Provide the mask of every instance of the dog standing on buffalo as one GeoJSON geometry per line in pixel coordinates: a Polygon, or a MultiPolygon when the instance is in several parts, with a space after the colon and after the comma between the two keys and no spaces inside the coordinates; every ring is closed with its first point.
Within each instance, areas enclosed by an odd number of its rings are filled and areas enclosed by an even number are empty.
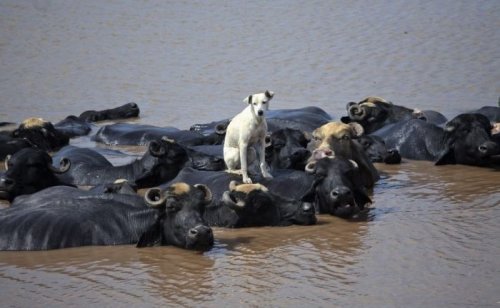
{"type": "Polygon", "coordinates": [[[264,114],[268,109],[270,100],[274,97],[274,93],[267,90],[266,92],[251,95],[243,100],[249,105],[240,113],[235,116],[228,125],[224,142],[224,159],[229,173],[239,173],[238,169],[241,169],[242,178],[244,183],[250,184],[253,182],[248,175],[248,167],[256,158],[256,152],[258,152],[260,163],[260,168],[262,175],[266,178],[271,178],[265,158],[265,140],[267,132],[267,125],[264,114]]]}

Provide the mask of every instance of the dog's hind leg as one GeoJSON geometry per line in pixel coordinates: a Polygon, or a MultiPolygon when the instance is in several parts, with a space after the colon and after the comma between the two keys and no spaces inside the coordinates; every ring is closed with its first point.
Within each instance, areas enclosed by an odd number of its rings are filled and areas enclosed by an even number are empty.
{"type": "Polygon", "coordinates": [[[228,147],[224,147],[224,153],[223,155],[226,166],[227,167],[227,171],[231,173],[241,174],[240,167],[240,155],[239,150],[238,148],[228,147]]]}
{"type": "Polygon", "coordinates": [[[239,147],[240,161],[241,168],[242,178],[243,183],[250,184],[252,184],[252,181],[248,175],[248,149],[248,144],[244,143],[240,143],[239,147]]]}

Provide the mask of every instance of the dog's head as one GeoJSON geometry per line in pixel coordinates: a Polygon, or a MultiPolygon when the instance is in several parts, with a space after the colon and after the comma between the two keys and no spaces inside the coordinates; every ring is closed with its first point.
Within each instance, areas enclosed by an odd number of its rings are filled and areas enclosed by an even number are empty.
{"type": "Polygon", "coordinates": [[[263,93],[259,93],[255,94],[249,96],[244,99],[244,102],[250,104],[255,115],[260,116],[258,117],[264,116],[265,111],[269,110],[268,109],[270,100],[274,97],[274,92],[267,90],[263,93]]]}

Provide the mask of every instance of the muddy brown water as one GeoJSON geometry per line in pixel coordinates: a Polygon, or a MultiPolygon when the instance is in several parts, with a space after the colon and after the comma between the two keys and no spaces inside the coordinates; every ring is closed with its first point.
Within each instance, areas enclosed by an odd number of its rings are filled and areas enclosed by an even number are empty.
{"type": "MultiPolygon", "coordinates": [[[[84,110],[110,108],[133,100],[141,106],[141,118],[129,122],[187,128],[192,124],[228,118],[241,110],[244,96],[267,89],[277,92],[270,108],[297,108],[313,104],[323,108],[337,119],[344,114],[345,103],[374,94],[407,106],[437,110],[450,117],[467,110],[496,104],[500,95],[500,1],[281,1],[167,1],[14,1],[0,1],[0,121],[19,122],[32,115],[55,122],[84,110]]],[[[500,307],[500,171],[466,166],[434,166],[431,162],[405,161],[399,166],[376,165],[383,175],[374,188],[372,208],[367,221],[353,222],[321,215],[317,226],[276,228],[215,229],[216,244],[212,250],[203,254],[170,247],[138,249],[132,246],[90,247],[38,252],[0,252],[0,306],[160,306],[242,306],[403,307],[500,307]]],[[[71,141],[78,146],[96,146],[87,137],[71,141]]],[[[141,153],[145,148],[118,148],[131,153],[141,153]]]]}

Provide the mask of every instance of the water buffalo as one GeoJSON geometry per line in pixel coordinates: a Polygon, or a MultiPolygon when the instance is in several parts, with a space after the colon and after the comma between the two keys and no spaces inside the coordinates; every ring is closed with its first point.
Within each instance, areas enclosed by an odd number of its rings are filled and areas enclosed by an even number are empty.
{"type": "Polygon", "coordinates": [[[88,122],[94,122],[107,120],[124,119],[135,117],[139,117],[140,109],[136,103],[131,102],[115,108],[102,110],[98,111],[92,110],[85,111],[80,114],[78,118],[88,122]]]}
{"type": "Polygon", "coordinates": [[[436,165],[449,164],[460,164],[484,166],[490,165],[491,157],[500,153],[500,146],[491,140],[491,129],[492,127],[488,118],[480,114],[462,114],[449,121],[443,128],[426,122],[415,120],[400,122],[382,129],[373,134],[381,137],[389,147],[398,149],[402,157],[419,160],[425,160],[434,161],[436,165]]]}
{"type": "Polygon", "coordinates": [[[270,143],[266,148],[266,160],[271,169],[292,169],[303,170],[310,155],[310,151],[306,149],[309,140],[303,132],[295,129],[285,128],[274,131],[270,136],[270,143]]]}
{"type": "Polygon", "coordinates": [[[160,127],[149,125],[144,125],[124,123],[115,123],[117,124],[107,125],[100,128],[96,134],[92,136],[92,140],[98,142],[110,145],[142,145],[146,144],[150,141],[158,139],[165,136],[178,142],[186,146],[220,144],[222,144],[225,136],[225,129],[221,127],[209,135],[205,136],[197,132],[193,131],[180,130],[173,127],[160,127]]]}
{"type": "Polygon", "coordinates": [[[138,247],[161,245],[173,245],[178,247],[205,251],[211,248],[214,240],[212,231],[205,223],[201,214],[204,205],[210,201],[210,191],[201,185],[190,186],[179,182],[163,191],[156,188],[146,191],[145,199],[135,194],[111,193],[99,193],[61,186],[51,187],[34,194],[17,198],[12,207],[0,211],[0,250],[43,250],[94,245],[108,245],[137,244],[138,247]]]}
{"type": "Polygon", "coordinates": [[[485,116],[492,122],[500,122],[500,106],[483,106],[485,107],[481,107],[481,108],[471,112],[472,113],[477,113],[481,114],[485,116]]]}
{"type": "MultiPolygon", "coordinates": [[[[316,220],[313,206],[308,200],[313,198],[308,195],[309,187],[304,192],[304,196],[290,198],[277,193],[261,184],[236,184],[242,177],[222,171],[201,171],[190,168],[184,168],[175,179],[170,182],[203,183],[209,187],[213,195],[213,202],[206,207],[204,217],[209,225],[225,227],[275,226],[285,226],[293,224],[304,225],[314,224],[316,220]]],[[[299,185],[297,181],[287,186],[299,185]]],[[[309,185],[313,183],[310,177],[309,185]]],[[[279,181],[279,175],[277,179],[271,181],[279,181]]]]}
{"type": "Polygon", "coordinates": [[[93,127],[90,123],[73,115],[71,115],[53,125],[55,129],[62,133],[70,138],[72,138],[80,136],[84,136],[88,135],[91,131],[93,127]]]}
{"type": "Polygon", "coordinates": [[[378,136],[372,135],[362,135],[356,139],[361,145],[364,148],[365,152],[372,162],[383,162],[387,164],[399,164],[401,161],[401,156],[398,150],[394,149],[388,149],[383,139],[378,136]]]}
{"type": "MultiPolygon", "coordinates": [[[[332,117],[326,112],[318,107],[311,106],[307,107],[294,109],[286,109],[268,110],[265,115],[269,133],[277,130],[287,128],[296,129],[305,132],[311,132],[316,128],[332,120],[332,117]]],[[[218,125],[227,126],[230,120],[226,119],[203,124],[195,124],[191,126],[190,130],[199,132],[205,135],[209,135],[215,130],[218,125]]]]}
{"type": "Polygon", "coordinates": [[[28,141],[29,140],[17,138],[13,138],[9,136],[8,138],[0,138],[0,160],[4,160],[8,155],[11,155],[17,152],[22,149],[32,147],[34,146],[28,141]]]}
{"type": "Polygon", "coordinates": [[[338,158],[325,157],[316,161],[310,162],[306,167],[306,171],[314,175],[316,184],[314,186],[315,205],[318,213],[325,213],[344,218],[352,218],[365,209],[365,205],[372,202],[367,194],[360,171],[355,161],[338,158]]]}
{"type": "Polygon", "coordinates": [[[0,199],[6,199],[10,201],[14,200],[17,196],[25,194],[31,194],[51,186],[62,185],[67,185],[60,181],[57,175],[67,172],[70,167],[70,162],[62,159],[60,168],[56,168],[52,166],[52,158],[45,152],[41,150],[32,148],[25,148],[12,155],[5,163],[7,171],[0,176],[0,199]]]}
{"type": "Polygon", "coordinates": [[[93,150],[88,149],[71,148],[56,156],[71,162],[71,167],[68,171],[58,177],[64,182],[79,185],[95,185],[113,182],[118,179],[124,179],[138,186],[139,188],[150,187],[166,182],[175,177],[188,160],[187,152],[184,148],[174,141],[167,138],[163,138],[158,140],[154,140],[149,143],[148,148],[142,157],[130,163],[119,166],[113,166],[105,157],[93,150]]]}
{"type": "Polygon", "coordinates": [[[311,141],[308,145],[308,149],[313,153],[311,159],[312,160],[322,157],[322,154],[329,156],[338,156],[355,161],[358,164],[364,186],[368,188],[373,187],[374,183],[379,179],[379,175],[373,164],[365,152],[362,146],[355,139],[363,134],[363,128],[357,123],[351,123],[347,124],[340,122],[330,122],[320,127],[313,131],[311,141]],[[318,152],[320,155],[318,158],[318,152]]]}
{"type": "Polygon", "coordinates": [[[402,106],[394,104],[382,98],[371,96],[373,97],[368,97],[358,103],[352,102],[348,103],[346,107],[349,116],[340,118],[345,123],[356,122],[362,125],[366,134],[369,134],[389,124],[405,120],[415,119],[415,118],[436,124],[442,124],[446,122],[446,118],[440,113],[433,111],[421,111],[416,109],[412,109],[402,106]]]}
{"type": "Polygon", "coordinates": [[[69,137],[62,132],[56,129],[52,123],[39,118],[29,118],[22,122],[17,129],[14,130],[11,135],[15,138],[25,139],[38,148],[47,151],[53,151],[69,144],[69,137]]]}

